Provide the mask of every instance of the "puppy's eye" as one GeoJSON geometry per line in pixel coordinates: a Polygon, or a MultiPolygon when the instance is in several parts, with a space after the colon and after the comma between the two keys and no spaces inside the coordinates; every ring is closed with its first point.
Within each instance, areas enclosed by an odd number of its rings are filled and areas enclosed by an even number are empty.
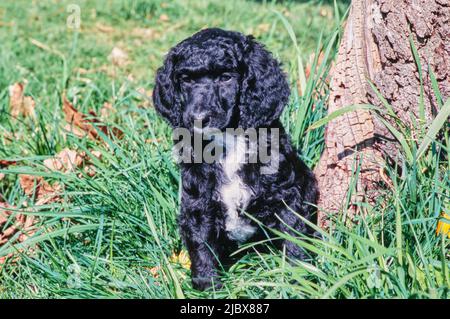
{"type": "Polygon", "coordinates": [[[194,79],[190,76],[186,74],[184,74],[180,76],[181,83],[182,82],[192,84],[190,83],[194,83],[194,79]]]}
{"type": "Polygon", "coordinates": [[[226,73],[222,74],[221,74],[219,78],[220,82],[229,82],[232,78],[232,76],[230,74],[226,73]]]}

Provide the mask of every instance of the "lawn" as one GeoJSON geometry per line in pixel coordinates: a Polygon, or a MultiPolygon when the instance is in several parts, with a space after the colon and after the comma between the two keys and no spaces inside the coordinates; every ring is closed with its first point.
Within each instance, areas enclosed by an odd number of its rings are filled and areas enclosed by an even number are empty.
{"type": "Polygon", "coordinates": [[[291,83],[291,99],[282,119],[304,161],[313,169],[322,153],[324,127],[307,129],[325,115],[329,86],[328,73],[336,55],[348,1],[240,1],[230,0],[162,1],[158,0],[60,1],[0,1],[0,236],[0,298],[353,298],[449,298],[449,238],[434,235],[440,212],[449,211],[449,136],[433,142],[420,161],[405,164],[399,177],[395,167],[385,167],[394,184],[381,193],[376,206],[361,203],[367,211],[350,228],[338,215],[329,231],[320,230],[323,239],[288,238],[311,252],[310,259],[290,264],[282,252],[258,253],[249,244],[241,248],[249,251],[232,269],[222,272],[223,290],[200,292],[193,289],[190,280],[189,262],[177,231],[176,218],[179,205],[179,171],[171,155],[171,130],[154,110],[150,100],[155,74],[169,48],[204,27],[220,27],[252,34],[280,59],[291,83]],[[81,14],[80,28],[72,28],[70,4],[77,4],[81,14]],[[63,165],[53,159],[64,155],[63,165]]]}

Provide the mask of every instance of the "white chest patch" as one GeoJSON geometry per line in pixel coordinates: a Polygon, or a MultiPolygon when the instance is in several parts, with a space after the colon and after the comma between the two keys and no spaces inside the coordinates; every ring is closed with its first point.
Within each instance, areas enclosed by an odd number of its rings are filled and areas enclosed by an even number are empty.
{"type": "Polygon", "coordinates": [[[246,143],[244,137],[232,137],[227,140],[227,155],[221,162],[225,177],[226,177],[226,182],[221,186],[220,191],[221,197],[227,209],[225,224],[226,229],[230,238],[237,241],[242,242],[246,241],[255,231],[256,229],[240,216],[240,213],[245,210],[252,195],[251,191],[243,182],[237,173],[244,163],[245,157],[246,143]]]}

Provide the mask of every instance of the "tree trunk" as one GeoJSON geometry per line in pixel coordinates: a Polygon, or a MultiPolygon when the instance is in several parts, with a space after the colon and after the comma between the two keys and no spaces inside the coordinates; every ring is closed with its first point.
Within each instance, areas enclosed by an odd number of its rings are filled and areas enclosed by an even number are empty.
{"type": "MultiPolygon", "coordinates": [[[[367,103],[379,106],[383,105],[369,85],[369,80],[373,83],[392,106],[397,115],[407,125],[414,125],[412,119],[419,120],[420,80],[418,69],[410,43],[410,35],[420,56],[423,75],[425,117],[428,123],[438,107],[431,85],[429,67],[433,71],[436,77],[444,100],[450,96],[450,0],[353,0],[340,47],[336,64],[332,73],[331,91],[329,103],[329,113],[348,105],[367,103]]],[[[319,207],[319,224],[323,226],[327,225],[327,214],[347,208],[350,216],[358,212],[355,202],[363,200],[373,201],[377,189],[383,181],[381,170],[385,161],[390,158],[396,160],[397,144],[384,125],[368,110],[358,110],[339,117],[329,123],[325,133],[325,150],[316,169],[320,192],[319,207]],[[361,169],[356,182],[352,198],[346,199],[357,162],[361,162],[361,169]]]]}

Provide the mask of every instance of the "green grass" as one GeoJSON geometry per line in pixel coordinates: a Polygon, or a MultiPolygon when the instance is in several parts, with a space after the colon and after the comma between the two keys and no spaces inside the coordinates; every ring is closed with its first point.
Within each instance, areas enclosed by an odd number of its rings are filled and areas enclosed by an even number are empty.
{"type": "MultiPolygon", "coordinates": [[[[3,1],[0,5],[0,159],[18,160],[18,164],[2,170],[7,175],[0,183],[2,198],[23,213],[25,200],[29,203],[25,214],[37,215],[39,232],[20,245],[12,241],[0,247],[0,257],[15,251],[20,257],[16,262],[11,258],[0,268],[0,298],[59,298],[63,297],[86,298],[223,298],[238,297],[263,298],[449,298],[449,239],[435,236],[436,223],[441,211],[449,211],[449,143],[447,131],[437,142],[434,138],[443,124],[439,121],[415,132],[404,130],[397,133],[404,142],[398,156],[403,169],[400,176],[397,167],[385,167],[394,184],[380,194],[377,205],[360,204],[366,212],[350,229],[342,220],[345,212],[334,219],[332,232],[322,232],[323,240],[302,237],[288,238],[310,251],[314,257],[304,262],[288,263],[282,252],[259,254],[247,245],[249,253],[222,276],[225,284],[223,290],[202,292],[192,289],[189,271],[169,257],[183,249],[176,225],[179,177],[178,169],[171,157],[170,129],[156,114],[139,92],[139,88],[152,89],[155,69],[161,65],[164,53],[174,44],[203,27],[216,26],[255,34],[284,64],[292,85],[292,100],[283,115],[283,121],[307,164],[314,168],[323,149],[323,126],[326,122],[326,101],[329,89],[325,79],[336,53],[340,35],[340,18],[345,14],[347,3],[337,2],[337,15],[332,1],[317,2],[213,1],[137,1],[114,1],[93,2],[3,1]],[[108,126],[120,128],[124,133],[122,139],[103,137],[106,143],[100,143],[65,132],[61,98],[64,92],[81,112],[100,109],[104,102],[111,102],[116,111],[107,118],[108,126]],[[79,171],[67,174],[46,171],[42,161],[67,147],[85,152],[100,151],[103,159],[94,161],[97,173],[92,179],[79,171]],[[63,184],[62,202],[35,207],[21,189],[17,177],[19,173],[41,175],[51,182],[63,184]],[[26,93],[36,100],[36,119],[28,118],[13,119],[9,115],[8,85],[27,79],[26,93]],[[66,28],[66,3],[80,3],[82,18],[81,30],[77,32],[66,28]],[[311,52],[325,51],[324,61],[308,79],[302,74],[311,52]],[[122,68],[114,67],[107,58],[115,45],[127,51],[130,63],[122,68]],[[151,37],[136,36],[136,28],[152,29],[151,37]],[[24,254],[18,249],[37,244],[33,253],[24,254]],[[163,13],[170,17],[168,22],[157,21],[163,13]],[[297,89],[298,81],[302,87],[302,96],[297,89]],[[12,143],[6,136],[15,135],[12,143]]],[[[443,111],[449,106],[436,90],[443,111]]],[[[381,110],[377,114],[386,117],[390,112],[381,110]]]]}

